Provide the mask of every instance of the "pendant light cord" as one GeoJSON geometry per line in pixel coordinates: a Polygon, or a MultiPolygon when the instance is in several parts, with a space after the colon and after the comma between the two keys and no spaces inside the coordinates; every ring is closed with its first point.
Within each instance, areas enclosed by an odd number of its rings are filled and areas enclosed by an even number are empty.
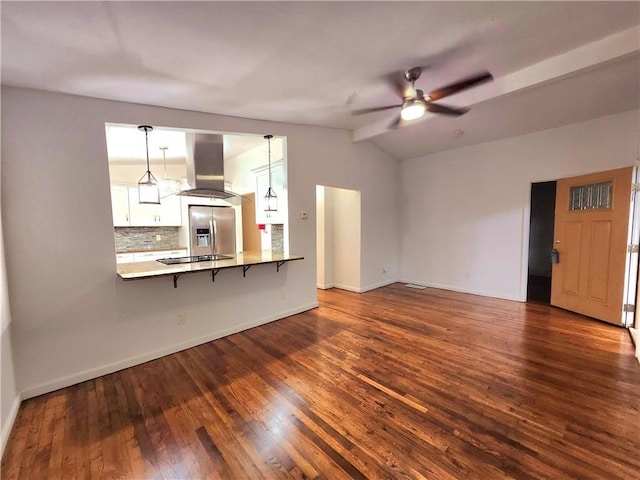
{"type": "Polygon", "coordinates": [[[272,181],[271,174],[271,169],[270,165],[271,161],[271,151],[270,142],[272,137],[273,139],[273,135],[265,135],[264,138],[268,140],[268,171],[269,185],[269,189],[271,189],[271,179],[272,181]]]}
{"type": "Polygon", "coordinates": [[[149,157],[148,138],[148,128],[146,127],[144,128],[145,132],[146,152],[147,169],[147,173],[150,174],[150,164],[149,157]]]}
{"type": "Polygon", "coordinates": [[[269,178],[269,187],[271,187],[271,179],[272,181],[271,174],[271,166],[270,168],[271,155],[270,140],[271,140],[269,137],[268,142],[268,160],[269,178]]]}
{"type": "Polygon", "coordinates": [[[158,148],[163,151],[163,157],[164,175],[164,180],[167,180],[167,174],[166,155],[166,149],[169,147],[163,146],[158,148]]]}

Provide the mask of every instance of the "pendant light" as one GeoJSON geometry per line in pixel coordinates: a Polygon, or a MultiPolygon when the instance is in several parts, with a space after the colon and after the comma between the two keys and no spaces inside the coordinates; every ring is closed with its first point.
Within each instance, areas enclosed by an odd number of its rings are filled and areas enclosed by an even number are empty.
{"type": "Polygon", "coordinates": [[[167,178],[166,150],[169,148],[166,146],[162,146],[158,148],[163,152],[163,160],[164,172],[163,177],[158,181],[159,185],[160,193],[161,198],[176,194],[180,191],[180,183],[178,180],[167,178]]]}
{"type": "Polygon", "coordinates": [[[138,182],[139,204],[160,204],[160,192],[157,180],[150,171],[148,141],[148,132],[153,130],[153,126],[143,125],[138,126],[138,130],[145,132],[147,170],[138,182]]]}
{"type": "Polygon", "coordinates": [[[278,200],[276,194],[271,185],[271,151],[270,142],[274,135],[265,135],[264,137],[268,142],[268,172],[269,184],[268,189],[264,197],[265,203],[265,211],[268,215],[268,217],[270,212],[276,212],[278,209],[278,200]]]}

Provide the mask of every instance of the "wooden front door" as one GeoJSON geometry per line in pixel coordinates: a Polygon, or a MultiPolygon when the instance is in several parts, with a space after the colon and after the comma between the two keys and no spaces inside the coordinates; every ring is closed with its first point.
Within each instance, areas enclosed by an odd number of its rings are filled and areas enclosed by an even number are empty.
{"type": "Polygon", "coordinates": [[[622,324],[623,296],[625,277],[632,177],[632,167],[582,176],[562,179],[557,181],[554,235],[554,247],[558,252],[558,258],[552,269],[551,305],[569,310],[618,325],[622,324]]]}

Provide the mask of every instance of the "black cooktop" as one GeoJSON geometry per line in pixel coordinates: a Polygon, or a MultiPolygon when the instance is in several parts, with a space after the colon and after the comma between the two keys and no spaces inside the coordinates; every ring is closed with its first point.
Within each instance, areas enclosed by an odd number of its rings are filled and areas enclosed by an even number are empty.
{"type": "Polygon", "coordinates": [[[176,264],[191,263],[207,261],[213,261],[217,260],[230,259],[234,257],[230,256],[215,254],[211,254],[209,255],[189,256],[183,257],[165,258],[157,259],[157,261],[167,265],[176,264]]]}

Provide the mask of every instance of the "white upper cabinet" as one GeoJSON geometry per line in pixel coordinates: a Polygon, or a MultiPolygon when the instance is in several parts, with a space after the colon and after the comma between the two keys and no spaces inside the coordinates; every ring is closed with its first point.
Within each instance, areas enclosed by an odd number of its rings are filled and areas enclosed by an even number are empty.
{"type": "Polygon", "coordinates": [[[181,226],[182,222],[182,217],[180,197],[173,195],[163,198],[160,205],[146,204],[140,204],[139,201],[137,187],[132,187],[112,185],[112,206],[114,226],[181,226]]]}
{"type": "Polygon", "coordinates": [[[158,212],[159,217],[158,221],[160,226],[181,226],[182,222],[181,205],[180,196],[175,195],[171,195],[161,199],[161,204],[158,212]]]}
{"type": "Polygon", "coordinates": [[[140,204],[139,199],[138,192],[136,187],[129,187],[129,194],[130,224],[132,226],[158,226],[158,214],[160,205],[150,204],[140,204]]]}
{"type": "Polygon", "coordinates": [[[111,187],[112,209],[114,227],[130,226],[129,207],[129,195],[127,186],[113,185],[111,187]]]}

